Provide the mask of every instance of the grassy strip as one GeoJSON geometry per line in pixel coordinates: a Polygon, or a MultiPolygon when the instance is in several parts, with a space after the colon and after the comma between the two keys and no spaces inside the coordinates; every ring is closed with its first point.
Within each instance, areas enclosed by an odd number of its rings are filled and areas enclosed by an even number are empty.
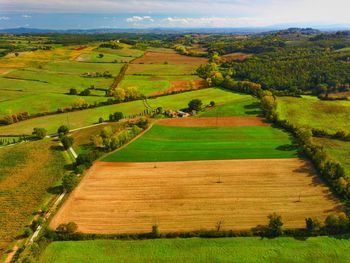
{"type": "Polygon", "coordinates": [[[310,238],[305,241],[301,241],[290,238],[262,239],[258,238],[248,238],[204,239],[195,238],[189,239],[166,239],[135,241],[119,241],[107,240],[54,242],[48,246],[42,256],[40,262],[50,263],[71,262],[157,262],[259,262],[346,262],[350,261],[350,241],[326,237],[318,237],[316,238],[310,238]]]}

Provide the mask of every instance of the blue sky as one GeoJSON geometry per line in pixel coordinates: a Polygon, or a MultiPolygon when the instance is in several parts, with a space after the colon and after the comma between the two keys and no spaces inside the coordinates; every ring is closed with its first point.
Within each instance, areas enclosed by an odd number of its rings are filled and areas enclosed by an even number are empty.
{"type": "Polygon", "coordinates": [[[143,0],[46,0],[0,0],[0,28],[21,27],[33,27],[40,28],[63,29],[114,28],[178,27],[256,27],[278,25],[314,26],[331,25],[350,25],[350,0],[245,0],[197,0],[193,1],[187,0],[143,0]]]}

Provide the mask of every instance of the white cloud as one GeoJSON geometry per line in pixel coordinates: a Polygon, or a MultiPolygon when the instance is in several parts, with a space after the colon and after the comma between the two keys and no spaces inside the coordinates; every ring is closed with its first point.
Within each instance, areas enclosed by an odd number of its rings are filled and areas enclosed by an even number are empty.
{"type": "Polygon", "coordinates": [[[154,19],[152,17],[148,16],[132,16],[134,17],[130,17],[126,19],[126,22],[130,23],[134,23],[145,22],[143,21],[148,22],[154,22],[154,19]]]}
{"type": "Polygon", "coordinates": [[[173,17],[169,17],[162,20],[164,26],[187,27],[235,27],[258,26],[265,26],[270,25],[271,21],[267,22],[256,18],[241,17],[237,18],[227,17],[211,17],[189,18],[191,17],[183,18],[173,17]]]}
{"type": "Polygon", "coordinates": [[[25,19],[30,19],[32,17],[29,15],[22,15],[21,17],[25,19]]]}
{"type": "Polygon", "coordinates": [[[5,16],[1,16],[0,18],[0,22],[2,20],[10,20],[10,17],[5,16]]]}

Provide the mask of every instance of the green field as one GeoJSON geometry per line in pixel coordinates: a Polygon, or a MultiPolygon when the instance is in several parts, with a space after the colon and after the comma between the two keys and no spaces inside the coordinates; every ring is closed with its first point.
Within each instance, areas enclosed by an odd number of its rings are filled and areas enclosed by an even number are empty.
{"type": "Polygon", "coordinates": [[[287,120],[295,125],[304,127],[322,129],[330,133],[334,133],[340,130],[343,130],[350,133],[350,101],[323,101],[311,96],[304,96],[303,98],[287,97],[279,97],[277,101],[278,105],[277,109],[280,119],[287,120]]]}
{"type": "Polygon", "coordinates": [[[219,116],[223,117],[236,116],[258,116],[262,114],[260,106],[258,100],[255,98],[250,96],[246,96],[239,99],[237,99],[231,103],[216,103],[215,107],[212,109],[199,113],[200,118],[201,117],[214,117],[219,116]]]}
{"type": "MultiPolygon", "coordinates": [[[[99,89],[108,90],[124,64],[118,63],[85,63],[74,60],[78,57],[85,55],[98,56],[99,52],[105,54],[102,60],[97,62],[106,62],[110,56],[122,58],[131,59],[144,53],[142,51],[129,49],[129,48],[118,50],[118,55],[106,49],[94,51],[94,44],[78,51],[76,46],[59,47],[49,51],[21,52],[17,58],[12,54],[0,59],[0,117],[10,113],[17,113],[26,111],[32,114],[55,111],[59,108],[71,107],[78,97],[66,96],[70,88],[75,88],[79,92],[92,86],[99,89]],[[107,71],[112,74],[112,78],[103,78],[105,77],[92,78],[84,77],[83,73],[102,73],[107,71]]],[[[92,90],[92,96],[82,98],[89,104],[107,100],[104,91],[92,90]]]]}
{"type": "Polygon", "coordinates": [[[48,189],[60,180],[65,171],[64,167],[66,162],[62,151],[54,148],[58,143],[50,140],[41,140],[43,141],[32,142],[4,148],[0,148],[0,239],[0,255],[3,254],[4,250],[10,243],[14,241],[16,236],[22,233],[23,228],[29,223],[33,213],[37,211],[42,206],[44,201],[49,197],[48,189]]]}
{"type": "Polygon", "coordinates": [[[266,126],[260,127],[177,127],[154,125],[149,131],[126,147],[103,158],[103,161],[134,162],[176,161],[203,160],[245,159],[268,158],[288,158],[297,157],[296,150],[284,149],[286,145],[291,145],[291,141],[289,135],[275,128],[266,126]]]}
{"type": "Polygon", "coordinates": [[[110,240],[84,241],[55,242],[49,245],[43,254],[39,262],[47,263],[112,262],[182,262],[186,263],[203,262],[240,262],[244,263],[269,262],[292,262],[299,263],[306,262],[331,263],[350,262],[350,241],[346,239],[338,239],[327,237],[318,237],[316,238],[310,238],[305,241],[296,240],[292,238],[260,239],[261,238],[236,238],[202,239],[195,238],[189,239],[165,239],[138,241],[114,241],[110,240]]]}
{"type": "MultiPolygon", "coordinates": [[[[106,106],[85,110],[61,114],[46,116],[32,119],[7,126],[0,127],[0,135],[12,135],[31,134],[34,127],[42,127],[47,129],[49,133],[54,133],[60,125],[67,125],[72,129],[91,125],[97,122],[99,117],[103,117],[107,121],[109,114],[119,111],[123,112],[125,116],[142,113],[146,109],[144,104],[141,100],[113,105],[106,106]]],[[[243,95],[234,93],[220,89],[214,88],[206,89],[179,94],[149,99],[148,102],[155,110],[158,107],[163,107],[163,109],[170,109],[177,110],[187,107],[189,101],[195,98],[202,99],[204,104],[207,106],[212,99],[218,104],[234,103],[245,98],[251,98],[251,95],[243,95]]],[[[248,99],[247,103],[250,103],[248,99]]],[[[233,111],[232,115],[235,115],[233,111]]]]}
{"type": "Polygon", "coordinates": [[[347,176],[350,177],[350,157],[349,159],[350,153],[350,142],[348,142],[337,140],[325,138],[314,138],[314,142],[318,143],[324,147],[324,149],[334,161],[336,161],[340,163],[344,166],[345,170],[347,176]]]}

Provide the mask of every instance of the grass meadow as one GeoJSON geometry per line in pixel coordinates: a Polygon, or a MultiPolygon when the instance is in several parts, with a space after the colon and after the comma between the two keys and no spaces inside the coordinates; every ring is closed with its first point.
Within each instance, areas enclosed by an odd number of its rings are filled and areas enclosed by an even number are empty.
{"type": "Polygon", "coordinates": [[[182,161],[199,160],[251,159],[268,158],[290,158],[298,156],[296,151],[285,146],[292,144],[289,135],[275,128],[267,126],[255,127],[178,127],[154,125],[149,131],[126,147],[109,155],[102,159],[103,161],[132,162],[182,161]]]}
{"type": "Polygon", "coordinates": [[[166,239],[135,241],[115,241],[111,240],[55,242],[49,245],[43,254],[39,262],[44,263],[48,263],[113,262],[182,262],[186,263],[203,262],[240,262],[244,263],[291,262],[299,263],[306,262],[333,263],[350,261],[350,241],[346,239],[337,239],[329,237],[318,237],[316,238],[310,238],[304,241],[287,238],[266,239],[254,238],[235,238],[201,239],[196,238],[186,239],[166,239]]]}
{"type": "Polygon", "coordinates": [[[330,133],[334,133],[340,130],[343,130],[350,134],[350,101],[323,101],[311,96],[303,96],[303,98],[287,97],[279,97],[277,101],[278,105],[277,110],[280,118],[287,120],[296,125],[304,127],[322,129],[330,133]]]}
{"type": "MultiPolygon", "coordinates": [[[[0,135],[12,135],[31,134],[34,127],[41,127],[47,129],[49,133],[54,133],[60,125],[67,125],[72,129],[83,127],[97,123],[99,117],[103,117],[107,121],[109,114],[119,111],[123,112],[125,116],[142,113],[146,109],[143,101],[139,100],[140,101],[135,101],[90,109],[79,111],[41,117],[32,119],[6,126],[0,127],[0,135]]],[[[223,105],[227,103],[235,103],[235,101],[240,101],[244,98],[251,98],[251,96],[238,94],[216,88],[210,88],[201,90],[166,96],[148,100],[149,105],[155,109],[158,107],[163,107],[163,109],[171,109],[176,110],[186,108],[190,100],[197,98],[203,101],[204,105],[208,105],[211,100],[213,100],[219,105],[223,105]]],[[[233,110],[232,115],[234,116],[235,112],[233,110]]],[[[247,101],[249,106],[250,101],[247,101]]],[[[243,106],[240,103],[240,108],[243,106]]]]}
{"type": "Polygon", "coordinates": [[[350,158],[349,160],[350,152],[350,142],[348,142],[337,140],[325,138],[314,138],[315,141],[324,147],[324,149],[334,161],[336,161],[340,163],[344,166],[346,175],[350,178],[350,158]]]}

